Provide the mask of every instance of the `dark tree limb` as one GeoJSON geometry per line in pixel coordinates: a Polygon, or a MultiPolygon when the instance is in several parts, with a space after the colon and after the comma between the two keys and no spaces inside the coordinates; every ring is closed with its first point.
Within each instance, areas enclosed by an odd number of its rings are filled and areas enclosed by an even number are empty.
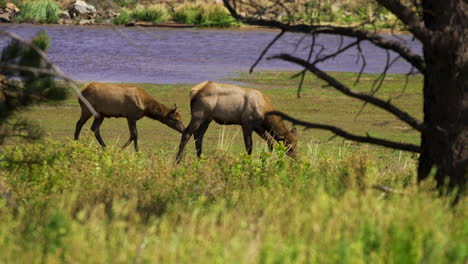
{"type": "Polygon", "coordinates": [[[236,9],[232,5],[229,0],[223,0],[224,4],[234,18],[247,24],[254,25],[277,28],[287,32],[293,32],[311,34],[309,33],[325,34],[352,37],[362,41],[366,40],[381,48],[394,51],[422,73],[424,74],[426,67],[424,59],[419,55],[415,53],[403,43],[386,38],[374,32],[351,27],[328,26],[318,25],[308,25],[302,24],[292,25],[273,20],[269,20],[252,17],[244,17],[237,13],[236,9]]]}
{"type": "Polygon", "coordinates": [[[274,44],[278,40],[284,35],[285,31],[281,31],[265,48],[255,62],[251,67],[249,71],[249,73],[252,73],[254,69],[263,58],[264,56],[268,51],[274,44]]]}
{"type": "Polygon", "coordinates": [[[417,13],[412,10],[407,6],[403,4],[400,0],[374,0],[386,8],[400,19],[407,27],[410,32],[417,38],[421,41],[425,42],[429,39],[430,35],[430,31],[426,28],[422,20],[418,17],[417,13]]]}
{"type": "Polygon", "coordinates": [[[388,140],[377,138],[368,135],[366,136],[361,136],[350,133],[340,128],[334,126],[309,122],[296,119],[292,117],[281,112],[276,111],[272,111],[267,113],[267,115],[276,115],[280,117],[285,120],[289,121],[295,125],[299,125],[303,126],[307,128],[327,130],[333,133],[338,136],[354,141],[363,143],[367,143],[399,150],[408,151],[417,153],[421,153],[421,148],[416,145],[396,142],[388,140]]]}
{"type": "Polygon", "coordinates": [[[406,123],[416,130],[421,132],[423,129],[423,125],[417,120],[406,112],[400,109],[391,103],[367,94],[354,91],[323,71],[317,68],[315,65],[308,63],[304,60],[287,54],[282,54],[275,56],[268,58],[270,59],[280,59],[294,63],[295,63],[306,68],[313,73],[318,77],[326,82],[337,90],[348,96],[359,99],[363,101],[371,104],[387,111],[391,113],[397,117],[397,118],[406,123]]]}

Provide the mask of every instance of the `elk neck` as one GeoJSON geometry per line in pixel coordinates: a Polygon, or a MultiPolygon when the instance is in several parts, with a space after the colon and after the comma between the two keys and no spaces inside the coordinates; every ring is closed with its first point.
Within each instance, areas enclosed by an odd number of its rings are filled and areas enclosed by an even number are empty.
{"type": "Polygon", "coordinates": [[[145,116],[146,116],[159,121],[164,121],[167,115],[171,110],[171,109],[153,99],[154,100],[148,100],[145,104],[145,116]]]}

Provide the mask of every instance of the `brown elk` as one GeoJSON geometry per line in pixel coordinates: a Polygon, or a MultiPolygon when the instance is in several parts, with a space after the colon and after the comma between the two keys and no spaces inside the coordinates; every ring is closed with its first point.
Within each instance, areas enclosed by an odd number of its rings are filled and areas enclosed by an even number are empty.
{"type": "MultiPolygon", "coordinates": [[[[165,106],[157,101],[151,96],[140,88],[134,86],[121,84],[111,84],[90,82],[86,84],[81,91],[82,95],[89,101],[99,115],[95,118],[91,128],[100,145],[104,147],[106,146],[100,134],[99,129],[105,117],[123,117],[127,119],[130,132],[130,137],[123,147],[127,147],[133,140],[135,149],[138,152],[138,137],[136,121],[145,116],[157,120],[182,133],[185,128],[177,111],[176,104],[172,109],[165,106]]],[[[81,116],[76,124],[76,128],[73,139],[78,140],[80,132],[83,126],[92,115],[92,114],[81,100],[79,100],[81,108],[81,116]]]]}
{"type": "Polygon", "coordinates": [[[252,149],[252,133],[254,131],[267,142],[270,151],[273,149],[274,141],[283,141],[288,149],[287,154],[294,158],[297,146],[297,133],[295,127],[290,131],[279,117],[272,115],[266,115],[266,113],[273,111],[274,108],[269,98],[257,90],[226,84],[205,81],[193,87],[190,92],[191,102],[191,122],[182,134],[179,150],[176,159],[176,163],[180,162],[185,147],[192,134],[194,134],[196,150],[198,158],[202,153],[202,144],[204,135],[211,121],[224,125],[233,124],[237,124],[242,126],[244,141],[247,153],[251,155],[252,149]]]}

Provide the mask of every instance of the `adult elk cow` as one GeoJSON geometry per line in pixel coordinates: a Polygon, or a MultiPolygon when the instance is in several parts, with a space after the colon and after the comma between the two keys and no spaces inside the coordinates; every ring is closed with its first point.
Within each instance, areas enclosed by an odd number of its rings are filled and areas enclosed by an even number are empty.
{"type": "Polygon", "coordinates": [[[176,159],[177,163],[181,161],[182,156],[185,146],[192,135],[194,133],[197,156],[200,157],[202,150],[202,144],[204,135],[211,121],[224,125],[233,124],[237,124],[242,126],[244,141],[247,153],[251,155],[252,149],[252,135],[253,131],[266,140],[270,150],[273,148],[274,140],[279,141],[283,141],[288,149],[287,154],[294,158],[297,146],[297,136],[295,127],[290,131],[279,117],[265,114],[269,112],[275,110],[269,98],[257,90],[219,83],[209,81],[205,81],[193,87],[190,92],[191,102],[191,119],[190,123],[182,135],[178,153],[176,159]]]}
{"type": "MultiPolygon", "coordinates": [[[[146,116],[159,121],[176,130],[182,133],[185,128],[177,111],[176,105],[171,109],[158,102],[146,92],[139,88],[134,86],[121,84],[111,84],[91,82],[85,85],[81,91],[82,95],[86,98],[98,113],[100,117],[95,117],[94,121],[91,128],[100,145],[104,147],[106,146],[100,134],[99,129],[105,117],[123,117],[127,119],[130,132],[130,137],[123,147],[127,147],[134,140],[135,151],[138,151],[138,136],[137,132],[136,121],[146,116]]],[[[76,124],[76,128],[73,139],[77,140],[83,126],[92,115],[92,114],[80,99],[79,100],[81,108],[81,116],[76,124]]]]}

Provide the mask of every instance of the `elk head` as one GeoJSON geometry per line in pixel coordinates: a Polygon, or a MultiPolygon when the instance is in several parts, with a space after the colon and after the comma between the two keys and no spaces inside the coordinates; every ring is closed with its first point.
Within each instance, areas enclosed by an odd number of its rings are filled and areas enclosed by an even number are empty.
{"type": "Polygon", "coordinates": [[[177,108],[178,108],[176,104],[174,104],[173,108],[167,113],[164,119],[164,123],[170,127],[180,132],[181,134],[185,129],[185,127],[181,120],[180,114],[177,112],[177,108]]]}

